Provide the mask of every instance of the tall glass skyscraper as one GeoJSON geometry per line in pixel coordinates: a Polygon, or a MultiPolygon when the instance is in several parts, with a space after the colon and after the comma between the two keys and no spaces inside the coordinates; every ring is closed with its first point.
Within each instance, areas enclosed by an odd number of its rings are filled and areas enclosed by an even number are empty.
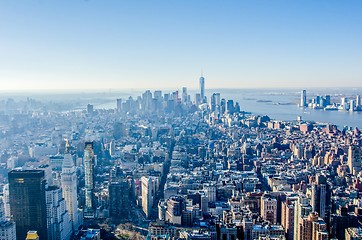
{"type": "Polygon", "coordinates": [[[25,239],[29,230],[37,231],[40,239],[47,239],[47,214],[46,203],[45,188],[46,184],[45,175],[43,170],[32,170],[18,171],[14,170],[8,173],[9,185],[9,191],[10,209],[12,217],[16,224],[16,233],[17,239],[25,239]]]}
{"type": "Polygon", "coordinates": [[[302,90],[301,92],[300,107],[305,107],[307,106],[306,91],[307,90],[302,90]]]}
{"type": "Polygon", "coordinates": [[[205,80],[203,76],[201,76],[199,80],[200,90],[201,102],[204,103],[205,103],[205,80]]]}

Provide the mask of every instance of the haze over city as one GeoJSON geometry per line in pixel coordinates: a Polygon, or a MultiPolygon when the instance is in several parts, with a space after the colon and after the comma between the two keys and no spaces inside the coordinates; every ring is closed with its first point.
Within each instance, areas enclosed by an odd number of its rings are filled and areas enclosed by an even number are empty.
{"type": "Polygon", "coordinates": [[[0,74],[1,90],[82,89],[179,88],[186,86],[192,89],[198,89],[198,78],[203,71],[209,88],[236,88],[335,87],[361,87],[362,64],[362,1],[191,1],[182,1],[0,1],[0,74]]]}

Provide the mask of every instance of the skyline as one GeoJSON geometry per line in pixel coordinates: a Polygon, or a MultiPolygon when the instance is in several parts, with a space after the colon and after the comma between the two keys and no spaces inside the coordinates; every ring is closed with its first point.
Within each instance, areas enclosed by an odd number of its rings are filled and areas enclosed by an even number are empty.
{"type": "Polygon", "coordinates": [[[298,88],[323,87],[327,84],[331,87],[362,87],[361,80],[362,46],[361,15],[362,5],[360,1],[342,2],[338,1],[268,2],[260,1],[246,2],[232,1],[225,3],[214,1],[189,1],[175,2],[157,1],[156,4],[142,1],[111,1],[104,3],[93,1],[81,1],[77,2],[65,1],[38,1],[20,2],[0,2],[0,78],[2,91],[13,90],[81,89],[86,90],[109,89],[141,89],[152,88],[173,89],[185,86],[191,89],[198,89],[200,74],[204,72],[206,89],[230,88],[298,88]]]}

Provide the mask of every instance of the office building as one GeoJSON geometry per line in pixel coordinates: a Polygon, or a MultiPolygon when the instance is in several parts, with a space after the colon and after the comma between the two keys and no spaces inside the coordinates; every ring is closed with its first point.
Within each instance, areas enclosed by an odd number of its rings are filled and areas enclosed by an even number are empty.
{"type": "Polygon", "coordinates": [[[62,193],[65,200],[67,210],[69,214],[70,219],[72,222],[72,229],[76,231],[81,223],[80,221],[81,217],[78,207],[77,192],[77,180],[76,171],[73,160],[72,156],[69,154],[65,154],[62,166],[61,181],[62,193]]]}
{"type": "Polygon", "coordinates": [[[211,97],[211,111],[218,111],[219,113],[220,109],[220,105],[221,101],[220,97],[220,93],[213,93],[211,97]]]}
{"type": "Polygon", "coordinates": [[[299,240],[300,232],[300,225],[302,221],[302,219],[306,217],[312,212],[312,208],[309,203],[308,198],[307,198],[303,195],[299,196],[298,195],[297,199],[294,204],[294,234],[293,239],[295,240],[299,240]]]}
{"type": "Polygon", "coordinates": [[[16,240],[16,226],[15,222],[11,221],[0,221],[0,240],[16,240]]]}
{"type": "Polygon", "coordinates": [[[328,238],[327,225],[323,219],[318,216],[318,213],[314,212],[311,212],[308,217],[304,217],[299,224],[299,236],[298,240],[328,240],[328,238]]]}
{"type": "Polygon", "coordinates": [[[126,179],[119,179],[116,181],[112,181],[109,186],[109,211],[110,217],[116,221],[121,220],[125,220],[129,219],[130,211],[131,204],[130,201],[131,190],[130,185],[126,179]]]}
{"type": "Polygon", "coordinates": [[[141,179],[142,197],[142,208],[147,218],[151,216],[153,207],[154,207],[154,202],[158,186],[158,178],[156,177],[147,177],[143,176],[141,179]]]}
{"type": "Polygon", "coordinates": [[[228,100],[226,104],[226,107],[227,113],[232,114],[234,113],[234,101],[232,100],[228,100]]]}
{"type": "Polygon", "coordinates": [[[188,88],[184,87],[182,89],[182,104],[186,105],[187,103],[188,94],[187,93],[187,89],[188,88]]]}
{"type": "Polygon", "coordinates": [[[72,232],[72,222],[69,216],[68,211],[66,211],[66,204],[64,199],[62,196],[62,191],[60,187],[54,186],[49,186],[46,191],[47,216],[48,240],[69,240],[71,236],[72,232]]]}
{"type": "Polygon", "coordinates": [[[12,217],[16,224],[16,233],[17,239],[25,239],[29,230],[37,231],[41,239],[47,239],[47,224],[46,219],[47,215],[46,206],[45,189],[46,183],[43,170],[34,170],[16,171],[14,170],[8,173],[9,186],[10,209],[12,217]]]}
{"type": "Polygon", "coordinates": [[[281,223],[285,231],[287,240],[293,240],[294,238],[294,215],[295,211],[294,209],[295,205],[294,205],[298,198],[299,197],[293,196],[289,196],[291,197],[287,197],[285,202],[282,202],[282,206],[281,223]]]}
{"type": "Polygon", "coordinates": [[[348,166],[351,174],[355,175],[356,177],[361,170],[361,158],[362,156],[361,151],[361,147],[357,145],[350,145],[348,149],[348,166]]]}
{"type": "Polygon", "coordinates": [[[361,99],[360,95],[357,95],[356,98],[356,107],[359,107],[361,104],[361,99]]]}
{"type": "Polygon", "coordinates": [[[122,108],[122,99],[120,98],[116,100],[117,106],[116,110],[117,108],[117,112],[121,112],[122,108]]]}
{"type": "Polygon", "coordinates": [[[200,93],[201,103],[206,103],[205,88],[205,79],[202,75],[199,80],[200,93]]]}
{"type": "Polygon", "coordinates": [[[313,212],[317,212],[320,217],[324,219],[327,217],[326,215],[328,211],[330,202],[330,197],[329,186],[326,181],[326,177],[322,175],[318,174],[316,176],[316,181],[312,183],[312,184],[311,204],[313,212]]]}
{"type": "Polygon", "coordinates": [[[277,199],[272,198],[268,196],[262,196],[261,199],[261,215],[264,220],[268,221],[272,224],[276,224],[277,222],[277,199]]]}
{"type": "Polygon", "coordinates": [[[94,207],[95,209],[94,202],[94,164],[95,158],[94,153],[93,142],[86,142],[85,145],[84,156],[84,160],[85,182],[85,203],[84,216],[88,218],[90,218],[94,217],[94,207]]]}
{"type": "Polygon", "coordinates": [[[307,101],[306,90],[302,90],[301,92],[300,107],[306,107],[307,105],[307,101]]]}
{"type": "Polygon", "coordinates": [[[9,184],[5,184],[3,188],[3,199],[2,197],[4,209],[4,215],[3,217],[8,220],[11,218],[10,206],[9,191],[9,184]]]}
{"type": "Polygon", "coordinates": [[[185,204],[185,200],[183,197],[179,196],[173,196],[167,200],[167,207],[165,216],[165,220],[177,226],[181,226],[182,222],[182,218],[183,210],[184,212],[186,206],[185,204]]]}
{"type": "Polygon", "coordinates": [[[331,237],[333,237],[339,239],[344,239],[345,237],[345,231],[347,228],[358,227],[359,225],[358,216],[353,212],[348,212],[348,208],[341,205],[335,214],[331,214],[330,223],[330,229],[331,237]]]}
{"type": "Polygon", "coordinates": [[[87,113],[90,115],[92,115],[94,111],[94,106],[90,104],[88,104],[87,107],[87,113]]]}
{"type": "Polygon", "coordinates": [[[198,107],[201,103],[201,97],[200,93],[196,93],[195,96],[195,103],[198,107]]]}

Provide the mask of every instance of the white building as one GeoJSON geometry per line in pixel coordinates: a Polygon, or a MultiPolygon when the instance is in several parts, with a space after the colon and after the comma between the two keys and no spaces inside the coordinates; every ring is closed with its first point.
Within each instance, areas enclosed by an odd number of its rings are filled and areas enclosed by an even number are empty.
{"type": "Polygon", "coordinates": [[[62,196],[62,192],[61,188],[54,186],[50,186],[46,191],[47,216],[47,222],[48,240],[69,240],[71,236],[72,232],[72,222],[66,209],[66,205],[65,201],[62,196]]]}
{"type": "Polygon", "coordinates": [[[5,184],[3,188],[3,197],[2,201],[3,199],[4,211],[4,218],[6,219],[10,219],[11,217],[10,207],[9,190],[9,184],[5,184]]]}
{"type": "Polygon", "coordinates": [[[147,217],[149,217],[151,213],[153,205],[154,205],[154,201],[158,186],[158,182],[159,182],[157,177],[147,177],[143,176],[141,179],[142,197],[142,207],[143,211],[147,217]]]}
{"type": "Polygon", "coordinates": [[[72,157],[69,153],[64,155],[64,160],[62,165],[61,184],[62,189],[63,197],[65,200],[66,204],[66,208],[69,214],[69,216],[72,222],[73,231],[78,229],[79,225],[82,223],[78,221],[80,220],[80,216],[78,207],[77,192],[77,180],[76,171],[72,157]]]}

